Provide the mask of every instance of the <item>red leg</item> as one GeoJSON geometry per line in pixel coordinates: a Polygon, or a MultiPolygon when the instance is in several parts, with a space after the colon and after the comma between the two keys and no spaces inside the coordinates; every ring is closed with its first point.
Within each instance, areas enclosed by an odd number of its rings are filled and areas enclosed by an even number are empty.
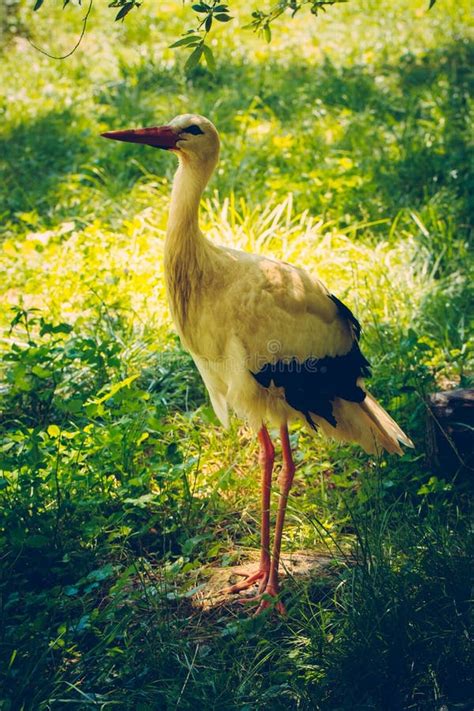
{"type": "Polygon", "coordinates": [[[254,574],[248,576],[242,582],[232,585],[224,590],[225,593],[232,593],[241,591],[250,587],[257,581],[261,581],[259,590],[262,591],[266,587],[270,571],[270,503],[271,483],[274,460],[274,448],[267,430],[263,425],[258,434],[260,446],[259,458],[262,476],[261,483],[261,550],[259,568],[254,574]]]}
{"type": "MultiPolygon", "coordinates": [[[[274,597],[278,596],[279,592],[278,570],[279,566],[282,534],[289,492],[291,488],[295,471],[295,467],[292,455],[287,425],[283,425],[280,430],[282,446],[283,460],[283,468],[279,478],[280,486],[280,498],[275,529],[275,534],[272,557],[268,581],[262,593],[274,597]]],[[[257,613],[268,607],[271,603],[267,600],[263,599],[260,604],[257,613]]],[[[276,610],[282,614],[286,614],[285,608],[282,602],[278,601],[276,605],[276,610]]]]}

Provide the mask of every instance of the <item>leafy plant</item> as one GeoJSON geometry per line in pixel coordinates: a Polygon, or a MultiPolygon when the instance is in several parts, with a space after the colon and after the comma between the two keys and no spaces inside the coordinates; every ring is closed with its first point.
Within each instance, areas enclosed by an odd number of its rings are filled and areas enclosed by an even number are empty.
{"type": "MultiPolygon", "coordinates": [[[[213,26],[217,23],[228,23],[234,18],[228,13],[232,11],[228,4],[222,4],[221,0],[212,0],[208,3],[204,2],[193,3],[191,7],[196,16],[197,27],[189,30],[179,39],[169,46],[173,48],[183,48],[192,49],[186,61],[184,68],[188,73],[198,65],[203,57],[211,73],[217,70],[213,51],[207,40],[213,26]]],[[[243,27],[255,30],[257,35],[264,37],[267,42],[271,42],[272,34],[271,27],[279,17],[285,14],[293,17],[304,8],[309,7],[311,15],[316,16],[327,8],[337,4],[348,2],[348,0],[282,0],[268,9],[255,8],[251,13],[252,20],[243,27]]],[[[134,0],[113,0],[107,6],[119,9],[115,17],[115,21],[123,21],[132,10],[140,8],[142,1],[134,0]]],[[[57,58],[62,59],[68,56],[76,50],[84,35],[90,10],[92,4],[90,2],[79,41],[68,54],[57,58]]],[[[34,11],[38,10],[43,6],[44,0],[34,0],[34,11]]],[[[429,0],[429,10],[434,6],[437,0],[429,0]]],[[[69,0],[64,0],[63,9],[69,4],[69,0]]]]}

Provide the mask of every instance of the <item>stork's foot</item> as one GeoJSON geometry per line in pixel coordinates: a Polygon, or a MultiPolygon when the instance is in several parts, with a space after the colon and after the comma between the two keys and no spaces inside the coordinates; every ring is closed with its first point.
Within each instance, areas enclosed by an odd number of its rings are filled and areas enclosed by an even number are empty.
{"type": "Polygon", "coordinates": [[[273,609],[282,616],[286,616],[287,612],[284,604],[279,598],[279,592],[278,588],[272,585],[266,585],[264,589],[257,594],[256,596],[252,597],[243,598],[238,601],[244,604],[259,603],[254,615],[257,615],[268,609],[273,609]]]}
{"type": "Polygon", "coordinates": [[[240,582],[227,587],[223,591],[224,594],[230,594],[240,592],[253,586],[256,582],[260,581],[259,593],[263,591],[266,587],[269,575],[269,569],[261,568],[254,573],[246,576],[244,580],[240,582]]]}
{"type": "Polygon", "coordinates": [[[255,613],[256,616],[268,608],[272,608],[282,616],[286,616],[287,612],[284,604],[279,598],[279,590],[273,586],[267,585],[260,597],[260,603],[255,613]]]}

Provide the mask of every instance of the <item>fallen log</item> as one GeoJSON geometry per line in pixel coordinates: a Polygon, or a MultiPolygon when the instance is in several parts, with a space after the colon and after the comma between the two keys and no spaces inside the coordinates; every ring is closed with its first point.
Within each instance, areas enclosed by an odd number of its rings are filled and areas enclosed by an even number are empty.
{"type": "Polygon", "coordinates": [[[427,449],[429,466],[447,480],[457,476],[463,478],[474,473],[474,389],[458,389],[449,391],[435,393],[429,396],[428,401],[427,432],[427,449]]]}

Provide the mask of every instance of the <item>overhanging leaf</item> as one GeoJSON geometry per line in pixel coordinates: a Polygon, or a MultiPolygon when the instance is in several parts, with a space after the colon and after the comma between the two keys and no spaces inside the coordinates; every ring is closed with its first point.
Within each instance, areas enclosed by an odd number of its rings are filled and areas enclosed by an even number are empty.
{"type": "Polygon", "coordinates": [[[189,35],[184,37],[170,45],[169,44],[169,48],[175,48],[183,46],[190,46],[199,44],[202,40],[197,36],[193,35],[189,35]]]}
{"type": "Polygon", "coordinates": [[[115,18],[115,21],[117,21],[124,18],[130,11],[134,6],[136,4],[133,2],[129,2],[124,5],[121,8],[117,14],[115,18]]]}
{"type": "Polygon", "coordinates": [[[203,44],[198,45],[189,56],[185,64],[184,69],[186,73],[189,73],[193,68],[197,66],[200,60],[203,53],[203,44]]]}
{"type": "Polygon", "coordinates": [[[206,45],[203,45],[203,51],[205,60],[208,67],[213,74],[216,70],[216,65],[213,53],[210,47],[206,45]]]}

